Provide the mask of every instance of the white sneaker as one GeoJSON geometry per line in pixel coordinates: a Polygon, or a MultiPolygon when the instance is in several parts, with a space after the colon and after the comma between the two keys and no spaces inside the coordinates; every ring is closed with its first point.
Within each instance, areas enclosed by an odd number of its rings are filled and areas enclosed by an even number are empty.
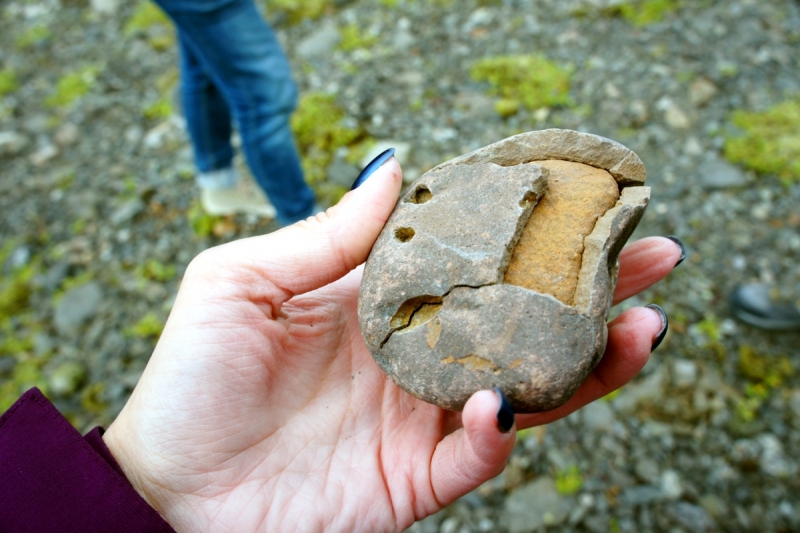
{"type": "Polygon", "coordinates": [[[254,187],[248,192],[242,185],[229,189],[201,189],[201,203],[205,211],[210,215],[221,216],[237,214],[252,214],[267,218],[276,218],[276,209],[266,198],[262,192],[254,187]]]}

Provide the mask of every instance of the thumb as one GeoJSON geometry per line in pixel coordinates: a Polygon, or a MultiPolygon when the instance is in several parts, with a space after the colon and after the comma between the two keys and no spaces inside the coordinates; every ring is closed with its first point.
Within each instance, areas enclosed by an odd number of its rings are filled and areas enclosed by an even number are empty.
{"type": "Polygon", "coordinates": [[[436,500],[440,505],[445,506],[490,479],[500,474],[513,450],[516,439],[516,430],[513,424],[513,413],[507,399],[501,393],[485,390],[476,393],[466,402],[462,415],[463,427],[443,439],[435,449],[431,463],[431,484],[436,500]]]}
{"type": "Polygon", "coordinates": [[[371,174],[359,176],[359,186],[345,195],[340,202],[326,211],[270,234],[235,241],[207,251],[214,258],[206,257],[214,267],[256,273],[259,286],[265,283],[283,293],[279,298],[284,301],[297,294],[309,292],[339,279],[365,261],[374,243],[396,204],[402,183],[402,172],[395,158],[390,158],[371,174]]]}

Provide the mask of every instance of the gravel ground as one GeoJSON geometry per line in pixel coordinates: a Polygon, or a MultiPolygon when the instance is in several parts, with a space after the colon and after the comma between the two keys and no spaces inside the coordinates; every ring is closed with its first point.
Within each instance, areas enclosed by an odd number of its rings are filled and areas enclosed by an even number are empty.
{"type": "MultiPolygon", "coordinates": [[[[800,333],[764,333],[732,320],[725,297],[737,283],[762,280],[800,292],[800,188],[726,162],[722,150],[733,110],[762,110],[800,93],[800,3],[794,0],[686,0],[658,21],[638,27],[612,9],[621,0],[389,1],[331,2],[321,18],[294,23],[281,12],[269,15],[291,59],[300,90],[333,93],[349,125],[362,127],[375,141],[396,145],[409,182],[439,162],[522,131],[555,126],[610,136],[635,150],[647,165],[654,198],[635,237],[677,234],[690,250],[689,257],[669,278],[623,306],[659,303],[671,317],[671,331],[639,378],[617,393],[555,424],[522,432],[506,472],[409,531],[453,533],[488,531],[800,531],[800,491],[797,452],[800,447],[800,333]],[[497,115],[486,85],[470,79],[470,65],[484,56],[539,53],[571,70],[571,106],[526,110],[505,119],[497,115]],[[358,27],[363,46],[341,46],[352,27],[358,27]]],[[[0,73],[13,71],[17,88],[0,97],[0,208],[4,279],[25,293],[14,305],[0,302],[0,401],[7,402],[32,383],[41,386],[80,430],[112,421],[140,377],[188,262],[201,250],[225,241],[277,229],[275,222],[239,217],[212,220],[197,213],[191,157],[181,117],[169,111],[177,58],[168,28],[157,24],[135,31],[128,23],[137,6],[112,0],[7,0],[0,8],[0,73]],[[52,98],[63,75],[74,74],[58,94],[86,92],[70,104],[52,98]]],[[[358,170],[338,156],[328,170],[328,182],[342,184],[358,170]]]]}

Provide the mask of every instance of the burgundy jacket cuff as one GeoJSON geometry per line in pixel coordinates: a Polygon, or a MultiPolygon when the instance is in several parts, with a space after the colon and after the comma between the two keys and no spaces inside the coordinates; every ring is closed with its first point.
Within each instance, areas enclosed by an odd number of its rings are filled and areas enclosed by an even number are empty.
{"type": "Polygon", "coordinates": [[[0,419],[0,531],[11,533],[22,532],[107,532],[130,533],[174,531],[161,517],[132,487],[102,440],[102,428],[95,428],[83,438],[36,388],[25,393],[0,419]]]}

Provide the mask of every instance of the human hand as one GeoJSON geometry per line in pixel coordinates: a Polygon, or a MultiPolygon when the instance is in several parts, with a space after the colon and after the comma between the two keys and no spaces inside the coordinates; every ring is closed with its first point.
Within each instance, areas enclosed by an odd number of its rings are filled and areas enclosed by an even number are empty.
{"type": "MultiPolygon", "coordinates": [[[[201,253],[188,267],[175,306],[148,366],[125,408],[103,438],[136,490],[178,531],[400,531],[500,473],[515,444],[515,429],[503,434],[498,425],[499,398],[493,391],[477,391],[459,414],[419,401],[396,386],[375,364],[360,335],[356,310],[362,265],[394,206],[402,184],[400,166],[392,159],[326,213],[268,235],[233,242],[201,253]]],[[[659,312],[634,307],[609,324],[608,348],[602,361],[567,405],[550,413],[517,416],[517,428],[553,421],[625,384],[643,367],[663,323],[659,312]]],[[[616,295],[618,301],[635,294],[665,276],[677,262],[681,250],[666,238],[647,238],[632,244],[623,251],[616,295]]]]}

